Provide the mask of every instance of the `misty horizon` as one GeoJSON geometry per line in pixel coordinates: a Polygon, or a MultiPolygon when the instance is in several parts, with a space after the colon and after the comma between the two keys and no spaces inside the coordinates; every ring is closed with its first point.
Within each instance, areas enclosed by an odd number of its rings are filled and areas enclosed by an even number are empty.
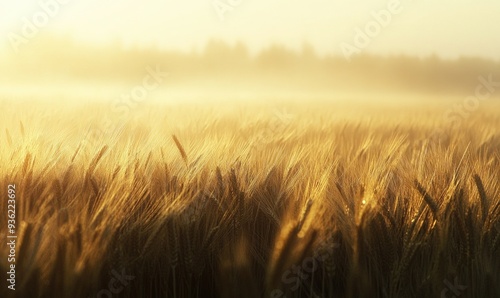
{"type": "Polygon", "coordinates": [[[15,54],[4,53],[0,68],[0,93],[13,95],[17,92],[29,92],[31,84],[35,93],[52,88],[58,91],[79,87],[95,89],[97,85],[107,88],[112,85],[123,85],[136,84],[147,72],[147,68],[161,68],[163,72],[168,72],[168,80],[163,87],[182,97],[186,94],[211,93],[259,95],[268,94],[280,94],[284,92],[321,94],[361,92],[384,93],[410,92],[440,94],[467,94],[473,92],[480,76],[500,77],[500,64],[492,60],[474,57],[464,57],[457,59],[443,59],[435,55],[424,58],[405,55],[372,55],[364,53],[352,56],[349,60],[337,55],[322,55],[310,44],[304,43],[302,49],[298,51],[279,44],[273,44],[252,55],[244,42],[232,43],[213,38],[200,51],[184,51],[147,47],[127,48],[118,43],[97,46],[83,43],[59,36],[41,36],[31,41],[31,45],[15,54]]]}
{"type": "Polygon", "coordinates": [[[201,3],[187,0],[180,3],[157,0],[149,1],[147,5],[139,2],[114,3],[91,0],[85,2],[54,0],[37,2],[19,2],[3,3],[2,9],[5,13],[1,14],[0,33],[4,37],[0,42],[0,49],[11,50],[17,39],[22,45],[44,33],[64,35],[95,45],[104,44],[114,40],[128,46],[138,45],[143,46],[155,45],[161,48],[172,48],[185,51],[203,47],[212,37],[232,42],[244,41],[253,54],[274,42],[299,51],[303,42],[308,42],[322,54],[342,55],[347,45],[356,46],[363,53],[382,55],[406,55],[424,57],[434,54],[445,59],[472,56],[493,59],[499,59],[500,44],[492,27],[500,11],[500,4],[496,1],[482,1],[473,5],[469,1],[443,0],[438,3],[422,1],[388,0],[337,1],[333,2],[317,0],[308,2],[270,1],[259,0],[251,1],[208,1],[201,3]]]}

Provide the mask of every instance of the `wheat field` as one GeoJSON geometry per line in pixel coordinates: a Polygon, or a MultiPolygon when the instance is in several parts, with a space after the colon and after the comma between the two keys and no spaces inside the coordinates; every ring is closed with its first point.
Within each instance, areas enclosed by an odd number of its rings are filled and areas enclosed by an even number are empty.
{"type": "MultiPolygon", "coordinates": [[[[6,198],[8,184],[15,184],[17,192],[16,213],[17,236],[16,291],[8,291],[4,277],[0,289],[2,297],[292,297],[500,297],[500,144],[498,104],[485,104],[458,125],[447,123],[442,116],[448,105],[440,101],[439,108],[417,102],[390,106],[359,104],[292,103],[143,105],[123,117],[104,104],[48,104],[3,100],[0,137],[0,190],[6,198]]],[[[0,239],[6,239],[7,216],[0,216],[0,239]]],[[[9,272],[7,258],[0,258],[0,271],[9,272]]],[[[0,256],[8,256],[8,247],[4,244],[0,249],[0,256]]],[[[7,210],[7,199],[1,199],[0,210],[7,210]]]]}

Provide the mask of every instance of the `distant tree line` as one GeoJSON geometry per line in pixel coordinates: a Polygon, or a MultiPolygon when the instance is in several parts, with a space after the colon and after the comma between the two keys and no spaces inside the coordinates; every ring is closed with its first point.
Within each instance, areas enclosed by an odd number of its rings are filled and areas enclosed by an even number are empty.
{"type": "Polygon", "coordinates": [[[500,79],[500,63],[492,60],[470,57],[465,57],[454,60],[443,60],[436,56],[422,58],[407,56],[379,56],[364,54],[354,56],[348,61],[341,56],[331,55],[318,55],[312,46],[305,43],[301,50],[295,51],[278,44],[271,45],[252,56],[244,43],[229,44],[220,40],[210,40],[201,51],[185,52],[155,48],[124,48],[118,43],[100,47],[77,43],[65,38],[46,37],[38,39],[17,54],[4,54],[5,58],[0,63],[0,80],[4,82],[15,81],[61,78],[83,81],[133,81],[141,78],[146,65],[160,65],[171,74],[170,79],[172,83],[192,80],[219,79],[230,78],[234,80],[275,80],[319,88],[384,88],[438,92],[472,92],[477,84],[477,76],[492,76],[500,79]]]}

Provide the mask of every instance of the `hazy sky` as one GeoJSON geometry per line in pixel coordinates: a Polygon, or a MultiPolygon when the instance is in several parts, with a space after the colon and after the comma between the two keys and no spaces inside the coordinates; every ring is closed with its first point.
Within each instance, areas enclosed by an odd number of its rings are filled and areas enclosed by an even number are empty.
{"type": "MultiPolygon", "coordinates": [[[[401,12],[391,15],[391,21],[369,40],[367,47],[360,49],[367,53],[428,55],[434,53],[444,57],[455,57],[459,55],[472,55],[500,59],[500,0],[403,0],[399,1],[361,0],[201,0],[65,0],[64,2],[39,32],[57,32],[88,41],[107,42],[121,40],[126,44],[134,43],[189,50],[193,48],[200,49],[210,37],[220,38],[233,42],[239,40],[244,41],[254,50],[274,42],[278,42],[297,48],[307,40],[322,53],[342,53],[341,43],[355,44],[356,28],[364,29],[367,24],[375,19],[371,13],[386,9],[390,2],[399,3],[401,12]],[[213,6],[213,2],[224,3],[240,3],[225,13],[223,21],[213,6]]],[[[43,11],[39,3],[55,3],[56,0],[26,1],[0,0],[0,47],[10,49],[9,35],[22,33],[24,17],[31,21],[43,11]]]]}

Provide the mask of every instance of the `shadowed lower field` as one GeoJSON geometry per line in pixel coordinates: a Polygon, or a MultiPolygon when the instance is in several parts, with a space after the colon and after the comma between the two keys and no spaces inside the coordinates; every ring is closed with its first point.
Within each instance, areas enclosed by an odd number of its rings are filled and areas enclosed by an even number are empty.
{"type": "MultiPolygon", "coordinates": [[[[16,297],[107,297],[109,292],[114,297],[453,297],[457,290],[464,297],[498,297],[500,293],[500,151],[499,118],[484,105],[459,125],[452,127],[441,119],[447,107],[431,108],[413,104],[389,108],[366,105],[307,104],[226,106],[194,105],[146,106],[135,109],[125,117],[106,106],[42,105],[2,102],[0,162],[0,189],[6,194],[8,184],[16,183],[18,240],[16,297]],[[115,273],[125,274],[129,279],[114,284],[115,273]]],[[[0,238],[6,238],[6,216],[0,216],[0,238]]],[[[0,291],[3,297],[10,295],[3,277],[0,291]]],[[[1,258],[0,271],[8,272],[6,258],[1,258]]],[[[1,246],[0,255],[7,256],[7,247],[1,246]]],[[[6,200],[1,200],[0,209],[6,210],[6,200]]]]}

